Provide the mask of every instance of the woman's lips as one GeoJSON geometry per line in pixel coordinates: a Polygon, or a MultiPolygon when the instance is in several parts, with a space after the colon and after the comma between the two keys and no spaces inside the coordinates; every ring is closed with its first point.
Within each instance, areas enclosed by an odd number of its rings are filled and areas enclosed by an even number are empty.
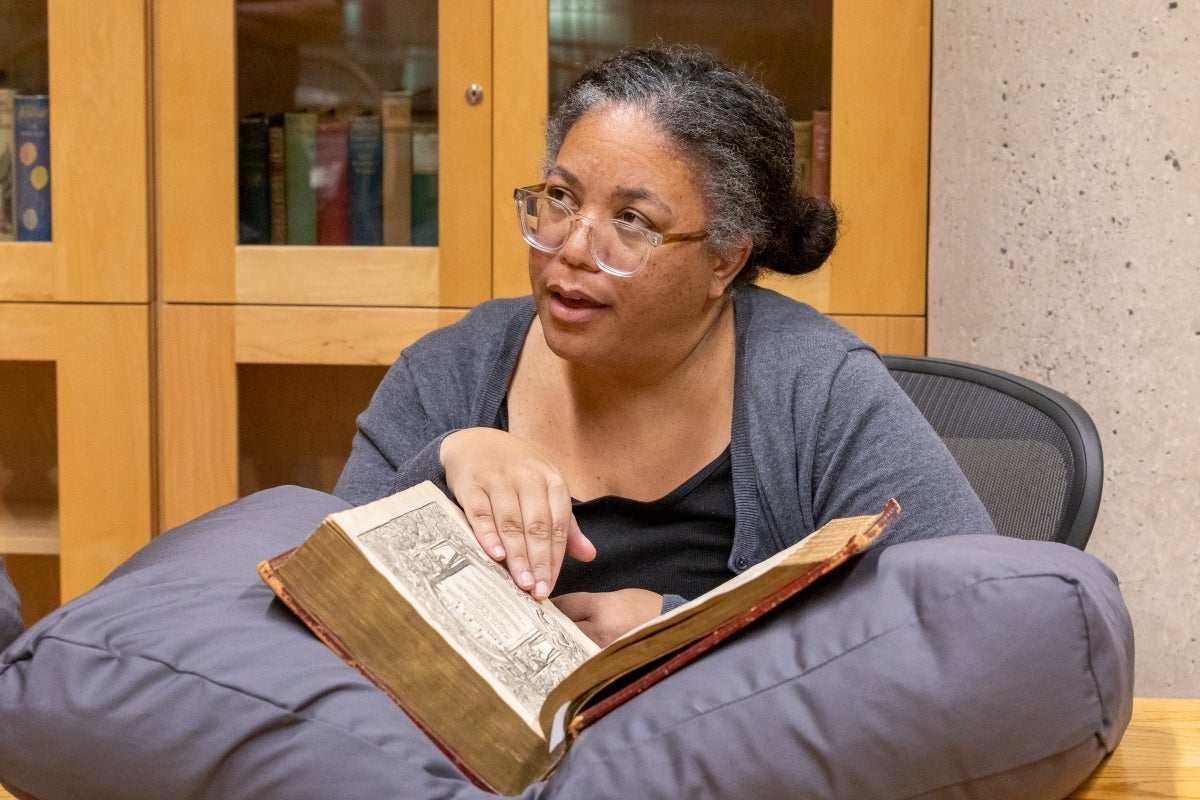
{"type": "Polygon", "coordinates": [[[572,323],[581,323],[592,319],[605,305],[584,292],[572,290],[562,290],[550,289],[551,311],[554,317],[560,321],[572,323]]]}

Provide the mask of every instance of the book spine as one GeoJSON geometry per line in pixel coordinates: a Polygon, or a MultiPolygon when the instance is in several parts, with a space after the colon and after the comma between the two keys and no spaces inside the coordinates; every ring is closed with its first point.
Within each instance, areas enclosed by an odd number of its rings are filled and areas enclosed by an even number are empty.
{"type": "Polygon", "coordinates": [[[831,119],[829,110],[820,109],[813,112],[812,127],[812,145],[811,194],[817,197],[828,199],[830,195],[831,133],[831,119]]]}
{"type": "Polygon", "coordinates": [[[238,165],[239,231],[238,240],[240,244],[266,244],[270,242],[270,209],[271,205],[269,173],[269,122],[264,114],[250,114],[238,119],[238,165]]]}
{"type": "Polygon", "coordinates": [[[795,154],[794,185],[804,194],[812,194],[813,133],[813,125],[811,120],[797,121],[792,122],[794,133],[794,150],[795,154]]]}
{"type": "Polygon", "coordinates": [[[17,94],[14,99],[14,142],[16,158],[16,181],[14,195],[17,226],[17,239],[21,241],[50,241],[52,237],[51,199],[49,95],[25,95],[17,94]]]}
{"type": "Polygon", "coordinates": [[[383,244],[382,180],[383,174],[382,158],[383,154],[381,117],[377,114],[369,113],[352,117],[350,124],[349,155],[351,244],[363,246],[378,246],[383,244]]]}
{"type": "Polygon", "coordinates": [[[284,123],[283,115],[274,115],[270,118],[268,138],[268,154],[270,193],[270,243],[274,245],[282,245],[287,243],[287,186],[284,123]]]}
{"type": "Polygon", "coordinates": [[[7,88],[0,88],[0,241],[11,241],[16,239],[15,194],[16,172],[14,125],[14,106],[15,90],[7,88]]]}
{"type": "Polygon", "coordinates": [[[381,105],[382,143],[382,184],[383,244],[387,246],[407,246],[412,244],[411,231],[412,126],[412,93],[401,91],[384,91],[382,95],[381,105]]]}
{"type": "Polygon", "coordinates": [[[317,243],[323,245],[345,245],[350,243],[351,233],[349,168],[349,122],[343,117],[331,115],[319,120],[317,127],[317,167],[316,172],[317,214],[317,243]]]}
{"type": "Polygon", "coordinates": [[[438,246],[438,134],[436,123],[423,123],[412,128],[412,175],[411,179],[412,241],[413,246],[438,246]]]}
{"type": "Polygon", "coordinates": [[[287,214],[287,243],[294,245],[315,245],[317,241],[317,203],[315,178],[317,154],[316,150],[317,116],[315,112],[298,111],[286,113],[284,126],[285,144],[287,214]]]}

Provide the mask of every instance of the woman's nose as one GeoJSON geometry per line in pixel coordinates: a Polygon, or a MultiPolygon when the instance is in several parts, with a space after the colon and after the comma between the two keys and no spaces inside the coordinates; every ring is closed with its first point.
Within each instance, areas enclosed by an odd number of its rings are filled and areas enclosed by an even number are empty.
{"type": "Polygon", "coordinates": [[[592,255],[590,241],[592,224],[586,217],[576,216],[571,221],[571,226],[568,231],[566,239],[559,255],[569,263],[595,271],[600,270],[592,255]]]}

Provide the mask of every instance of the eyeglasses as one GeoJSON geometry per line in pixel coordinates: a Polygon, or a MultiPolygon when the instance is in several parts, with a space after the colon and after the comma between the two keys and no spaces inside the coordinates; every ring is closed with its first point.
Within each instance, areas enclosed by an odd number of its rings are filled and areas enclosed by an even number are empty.
{"type": "Polygon", "coordinates": [[[543,193],[545,183],[517,189],[513,192],[522,236],[529,245],[545,253],[558,253],[565,246],[577,221],[585,225],[591,254],[598,266],[607,273],[621,277],[629,277],[636,273],[646,264],[653,249],[663,244],[701,240],[709,236],[706,231],[686,233],[663,234],[617,219],[593,220],[574,212],[566,204],[543,193]]]}

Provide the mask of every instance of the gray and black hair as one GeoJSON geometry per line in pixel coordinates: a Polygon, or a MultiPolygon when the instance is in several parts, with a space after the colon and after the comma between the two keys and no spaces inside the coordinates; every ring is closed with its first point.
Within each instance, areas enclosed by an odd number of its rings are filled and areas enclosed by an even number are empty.
{"type": "Polygon", "coordinates": [[[794,185],[794,130],[784,104],[754,79],[727,66],[696,47],[675,45],[625,51],[595,64],[573,83],[547,120],[546,164],[552,166],[569,130],[587,114],[610,105],[631,105],[644,111],[694,166],[708,218],[709,244],[728,255],[750,237],[753,247],[747,264],[735,280],[733,288],[753,282],[762,268],[793,276],[814,271],[823,264],[836,244],[838,223],[836,210],[828,201],[808,195],[794,185]]]}

